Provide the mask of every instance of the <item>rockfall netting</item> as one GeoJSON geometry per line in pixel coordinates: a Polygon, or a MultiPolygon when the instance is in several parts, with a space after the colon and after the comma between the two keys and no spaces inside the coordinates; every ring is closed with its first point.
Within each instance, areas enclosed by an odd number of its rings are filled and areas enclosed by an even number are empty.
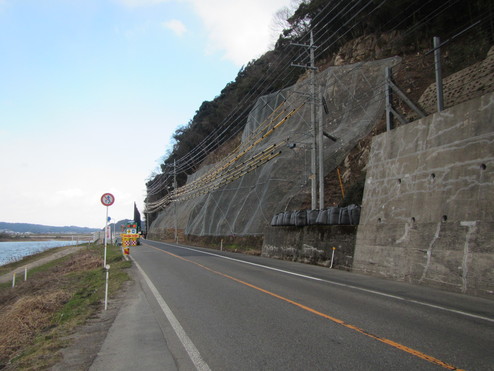
{"type": "MultiPolygon", "coordinates": [[[[303,201],[310,194],[311,182],[311,151],[314,134],[311,118],[311,78],[306,78],[290,88],[259,98],[249,115],[242,137],[242,143],[232,154],[216,164],[204,167],[189,178],[186,185],[169,194],[161,203],[165,207],[150,227],[149,235],[160,234],[161,230],[174,228],[175,224],[187,234],[202,236],[251,235],[262,234],[265,227],[270,225],[274,215],[287,211],[300,209],[303,201]]],[[[399,64],[400,58],[390,58],[383,60],[329,68],[315,76],[315,118],[323,123],[323,129],[326,134],[323,141],[324,174],[330,173],[342,161],[359,140],[366,136],[384,113],[384,69],[399,64]]]]}

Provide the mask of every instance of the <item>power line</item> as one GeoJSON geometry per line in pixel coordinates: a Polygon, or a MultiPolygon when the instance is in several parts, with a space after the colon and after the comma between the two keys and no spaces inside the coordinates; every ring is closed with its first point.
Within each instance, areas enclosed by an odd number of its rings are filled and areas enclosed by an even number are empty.
{"type": "MultiPolygon", "coordinates": [[[[286,47],[285,52],[280,56],[280,51],[272,52],[276,58],[272,64],[276,64],[276,76],[270,80],[268,73],[261,77],[257,82],[241,100],[240,102],[214,130],[200,142],[198,146],[177,161],[176,171],[186,172],[195,168],[198,163],[202,162],[216,143],[223,143],[239,133],[243,126],[240,118],[245,117],[251,108],[254,100],[271,89],[274,84],[287,77],[291,68],[290,64],[293,58],[293,49],[286,47]]],[[[332,4],[331,12],[341,5],[346,4],[329,19],[335,20],[338,16],[343,17],[351,15],[330,37],[325,37],[330,29],[321,28],[320,32],[315,34],[315,40],[320,40],[324,47],[317,50],[317,57],[322,56],[327,51],[336,46],[338,42],[344,40],[346,35],[359,25],[352,22],[367,9],[371,15],[387,1],[382,1],[371,9],[372,1],[368,1],[357,11],[357,7],[364,1],[357,1],[350,1],[328,2],[312,20],[313,27],[320,26],[327,16],[322,17],[323,12],[332,4]],[[343,29],[350,24],[347,30],[343,29]]],[[[456,4],[459,0],[450,0],[439,5],[425,17],[417,22],[405,32],[404,36],[409,35],[426,25],[435,17],[442,14],[456,4]]],[[[420,10],[432,2],[430,0],[426,3],[418,1],[413,3],[386,23],[395,25],[392,30],[396,29],[415,14],[409,10],[412,6],[419,5],[413,9],[420,10]]],[[[163,191],[160,187],[170,180],[169,174],[158,178],[157,182],[149,184],[148,195],[158,194],[163,191]]],[[[302,35],[300,39],[306,37],[302,35]]]]}

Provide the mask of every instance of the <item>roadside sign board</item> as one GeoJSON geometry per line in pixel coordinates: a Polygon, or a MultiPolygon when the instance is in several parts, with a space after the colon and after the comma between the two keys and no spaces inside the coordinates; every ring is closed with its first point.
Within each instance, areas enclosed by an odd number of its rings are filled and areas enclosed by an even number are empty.
{"type": "Polygon", "coordinates": [[[114,203],[115,199],[113,195],[110,193],[106,193],[102,195],[101,200],[102,204],[105,206],[110,206],[114,203]]]}
{"type": "MultiPolygon", "coordinates": [[[[108,207],[112,205],[115,201],[115,197],[110,193],[104,193],[101,197],[101,202],[105,207],[106,205],[106,216],[104,246],[104,254],[103,267],[106,267],[107,247],[107,241],[109,236],[108,235],[110,232],[108,228],[109,217],[108,216],[108,207]]],[[[106,306],[105,309],[106,311],[106,306]]]]}

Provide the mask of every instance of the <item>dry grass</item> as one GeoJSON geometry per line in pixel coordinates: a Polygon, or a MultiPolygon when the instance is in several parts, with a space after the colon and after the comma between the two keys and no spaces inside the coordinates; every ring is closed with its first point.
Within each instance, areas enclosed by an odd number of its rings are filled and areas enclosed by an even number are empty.
{"type": "Polygon", "coordinates": [[[70,293],[65,290],[56,290],[52,292],[45,292],[42,294],[22,297],[7,307],[2,308],[2,312],[0,326],[0,359],[5,362],[10,359],[27,344],[32,342],[39,331],[45,329],[50,325],[53,314],[57,311],[67,302],[70,297],[70,293]]]}
{"type": "MultiPolygon", "coordinates": [[[[75,330],[76,326],[85,322],[88,317],[101,310],[104,287],[104,276],[102,266],[101,247],[85,249],[32,270],[27,282],[21,282],[14,288],[4,285],[0,289],[0,368],[31,370],[47,369],[60,358],[58,351],[64,345],[64,337],[75,330]]],[[[122,271],[130,265],[121,259],[121,253],[114,251],[107,257],[112,264],[112,286],[115,293],[118,289],[118,285],[129,277],[122,271]]]]}

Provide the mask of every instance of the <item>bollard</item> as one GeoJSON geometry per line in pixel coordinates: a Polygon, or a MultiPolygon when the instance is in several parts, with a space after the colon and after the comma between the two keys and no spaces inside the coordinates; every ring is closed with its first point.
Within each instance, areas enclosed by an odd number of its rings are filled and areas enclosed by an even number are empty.
{"type": "Polygon", "coordinates": [[[25,266],[24,273],[24,281],[27,281],[27,266],[25,266]]]}
{"type": "Polygon", "coordinates": [[[337,247],[332,247],[332,254],[330,268],[332,268],[333,267],[334,255],[336,248],[337,247]]]}
{"type": "Polygon", "coordinates": [[[16,273],[14,271],[12,281],[12,288],[16,287],[15,286],[16,273]]]}
{"type": "Polygon", "coordinates": [[[220,246],[220,251],[223,251],[223,239],[221,239],[220,246]]]}

